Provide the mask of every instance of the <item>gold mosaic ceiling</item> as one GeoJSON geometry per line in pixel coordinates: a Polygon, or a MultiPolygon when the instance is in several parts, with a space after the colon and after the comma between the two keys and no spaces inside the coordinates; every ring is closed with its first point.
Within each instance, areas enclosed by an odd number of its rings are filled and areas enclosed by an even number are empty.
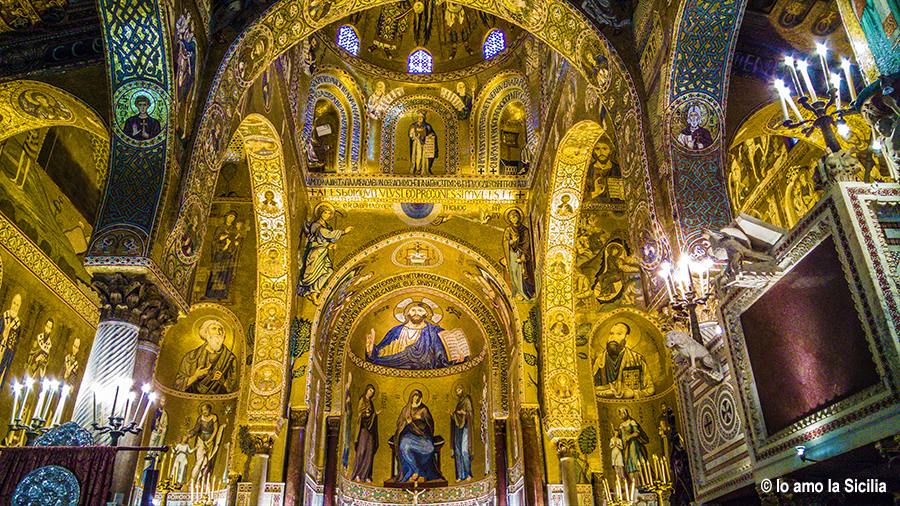
{"type": "Polygon", "coordinates": [[[450,1],[440,2],[427,0],[412,2],[402,1],[367,10],[347,17],[324,28],[317,36],[319,40],[356,66],[392,79],[403,80],[414,77],[407,73],[407,59],[412,52],[423,47],[434,56],[434,65],[430,81],[442,74],[449,80],[473,74],[501,62],[518,47],[526,34],[521,28],[495,16],[450,1]],[[352,25],[360,39],[359,55],[355,58],[336,45],[339,27],[352,25]],[[487,35],[496,28],[503,31],[507,50],[486,62],[483,52],[483,44],[487,35]]]}

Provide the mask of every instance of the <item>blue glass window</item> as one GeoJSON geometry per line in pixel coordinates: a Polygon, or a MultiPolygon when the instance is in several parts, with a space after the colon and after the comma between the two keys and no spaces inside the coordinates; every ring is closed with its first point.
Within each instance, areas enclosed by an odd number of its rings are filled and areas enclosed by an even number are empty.
{"type": "Polygon", "coordinates": [[[337,44],[348,52],[354,56],[357,56],[360,48],[360,40],[355,30],[352,26],[345,25],[338,28],[337,44]]]}
{"type": "Polygon", "coordinates": [[[504,33],[500,30],[496,29],[490,32],[485,39],[483,47],[484,58],[489,59],[506,49],[504,33]]]}
{"type": "Polygon", "coordinates": [[[433,57],[429,52],[423,49],[419,49],[410,54],[408,62],[408,72],[412,74],[416,74],[431,73],[433,68],[433,57]]]}

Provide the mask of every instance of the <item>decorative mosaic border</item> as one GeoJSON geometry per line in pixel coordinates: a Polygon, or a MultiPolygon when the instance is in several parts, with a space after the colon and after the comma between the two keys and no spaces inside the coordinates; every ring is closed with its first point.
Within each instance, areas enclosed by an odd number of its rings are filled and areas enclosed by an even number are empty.
{"type": "Polygon", "coordinates": [[[4,248],[39,280],[90,325],[96,328],[100,315],[99,306],[90,298],[42,251],[4,215],[0,213],[0,245],[4,248]]]}
{"type": "MultiPolygon", "coordinates": [[[[435,96],[417,94],[402,97],[392,104],[384,119],[382,129],[381,156],[380,160],[382,172],[391,174],[395,173],[395,146],[397,142],[396,125],[400,117],[412,111],[424,109],[432,112],[440,117],[444,125],[446,139],[444,153],[446,175],[454,174],[458,171],[459,159],[459,128],[456,113],[452,106],[443,99],[435,96]]],[[[408,139],[404,135],[404,140],[408,139]]],[[[439,157],[441,153],[439,149],[439,157]]]]}
{"type": "Polygon", "coordinates": [[[443,189],[499,189],[520,190],[524,191],[530,189],[530,179],[524,176],[473,175],[463,174],[457,174],[452,177],[442,176],[432,176],[424,177],[411,175],[393,174],[369,175],[358,177],[349,177],[345,175],[329,175],[311,174],[306,177],[307,186],[310,192],[320,188],[345,187],[364,187],[443,189]]]}
{"type": "MultiPolygon", "coordinates": [[[[238,133],[243,139],[250,171],[256,223],[258,266],[256,296],[256,320],[261,321],[266,318],[265,309],[272,305],[279,306],[285,315],[290,315],[294,291],[289,286],[290,273],[285,267],[289,257],[291,232],[287,206],[287,196],[285,192],[287,176],[283,158],[283,147],[276,129],[265,117],[257,114],[249,114],[238,127],[238,133]],[[266,191],[272,191],[275,196],[275,212],[267,215],[259,211],[266,191]],[[282,261],[265,269],[269,252],[274,250],[282,261]],[[262,148],[257,151],[252,150],[251,139],[274,145],[274,149],[262,148]]],[[[249,373],[250,389],[247,398],[247,417],[253,432],[276,433],[282,421],[283,406],[286,398],[288,378],[281,374],[277,378],[279,382],[275,388],[263,387],[261,383],[260,371],[273,361],[287,369],[289,325],[285,324],[280,329],[268,330],[257,327],[253,355],[254,359],[249,373]]]]}
{"type": "MultiPolygon", "coordinates": [[[[476,357],[464,363],[440,369],[416,370],[399,369],[391,368],[373,364],[359,357],[351,351],[347,353],[353,364],[360,368],[370,372],[385,376],[408,378],[432,378],[456,375],[478,366],[483,360],[486,354],[485,347],[476,357]]],[[[414,289],[410,291],[421,292],[425,290],[414,289]]]]}
{"type": "MultiPolygon", "coordinates": [[[[496,476],[492,473],[485,478],[468,484],[426,489],[417,501],[420,504],[441,504],[445,506],[470,506],[490,504],[496,490],[496,476]]],[[[366,504],[374,506],[388,504],[408,504],[412,496],[404,489],[378,487],[351,481],[341,475],[339,496],[343,498],[346,504],[366,504]]]]}

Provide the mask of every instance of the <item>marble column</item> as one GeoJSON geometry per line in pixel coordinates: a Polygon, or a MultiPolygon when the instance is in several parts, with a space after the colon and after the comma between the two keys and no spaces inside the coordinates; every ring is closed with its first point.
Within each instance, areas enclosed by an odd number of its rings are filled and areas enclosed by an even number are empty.
{"type": "Polygon", "coordinates": [[[337,504],[335,496],[337,485],[338,453],[340,426],[341,420],[339,416],[328,416],[326,420],[325,464],[324,475],[324,495],[323,506],[334,506],[337,504]]]}
{"type": "Polygon", "coordinates": [[[309,413],[307,409],[291,408],[289,416],[288,436],[285,467],[285,506],[301,506],[303,501],[305,456],[305,433],[309,413]]]}
{"type": "Polygon", "coordinates": [[[241,474],[233,472],[229,472],[227,476],[227,489],[226,493],[227,497],[226,501],[226,505],[233,506],[237,504],[238,483],[241,481],[241,474]]]}
{"type": "MultiPolygon", "coordinates": [[[[93,420],[94,392],[98,394],[98,424],[106,424],[111,406],[106,397],[122,379],[134,382],[134,391],[139,393],[141,385],[152,382],[159,350],[159,343],[165,329],[177,320],[178,312],[159,290],[142,275],[116,273],[95,275],[91,285],[97,290],[101,303],[101,315],[94,341],[74,409],[73,420],[88,428],[93,420]]],[[[116,460],[116,467],[111,487],[111,493],[127,499],[130,494],[136,467],[141,454],[137,452],[120,452],[116,460]]],[[[144,433],[140,435],[128,435],[118,440],[121,446],[140,445],[144,433]]],[[[123,403],[124,395],[122,391],[118,401],[123,403]]]]}
{"type": "Polygon", "coordinates": [[[578,480],[576,464],[573,455],[577,443],[575,439],[571,438],[561,438],[556,441],[557,454],[560,461],[560,470],[567,506],[575,506],[579,505],[577,488],[578,480]]]}
{"type": "Polygon", "coordinates": [[[494,419],[494,435],[495,457],[497,506],[507,506],[508,473],[507,450],[507,419],[494,419]]]}
{"type": "Polygon", "coordinates": [[[269,454],[265,453],[257,453],[251,457],[249,467],[249,480],[252,486],[250,496],[250,504],[255,505],[259,505],[263,504],[263,497],[265,489],[265,485],[268,473],[269,454]]]}
{"type": "Polygon", "coordinates": [[[538,427],[538,407],[525,407],[520,410],[520,417],[522,425],[522,440],[524,471],[524,483],[526,504],[530,506],[544,506],[546,502],[542,465],[543,460],[541,450],[540,434],[538,427]]]}

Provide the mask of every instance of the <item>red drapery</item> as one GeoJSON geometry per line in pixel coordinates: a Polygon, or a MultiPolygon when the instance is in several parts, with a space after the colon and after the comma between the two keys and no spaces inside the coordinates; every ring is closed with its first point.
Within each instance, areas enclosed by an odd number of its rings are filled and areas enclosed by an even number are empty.
{"type": "Polygon", "coordinates": [[[0,452],[0,504],[11,504],[14,492],[20,481],[30,472],[43,466],[54,465],[64,467],[73,473],[79,482],[80,490],[79,506],[97,506],[106,504],[114,470],[116,447],[96,446],[94,447],[23,447],[3,448],[0,452]]]}

